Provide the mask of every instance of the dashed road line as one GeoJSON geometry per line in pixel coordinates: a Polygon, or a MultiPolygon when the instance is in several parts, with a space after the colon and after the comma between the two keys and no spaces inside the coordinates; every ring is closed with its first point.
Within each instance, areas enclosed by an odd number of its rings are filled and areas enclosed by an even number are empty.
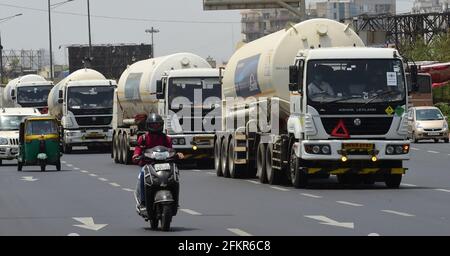
{"type": "Polygon", "coordinates": [[[419,151],[420,149],[412,147],[410,149],[412,150],[419,151]]]}
{"type": "Polygon", "coordinates": [[[360,207],[364,205],[360,204],[344,201],[335,201],[340,204],[352,206],[359,207],[360,207]]]}
{"type": "Polygon", "coordinates": [[[80,170],[80,168],[75,167],[72,169],[76,170],[80,170]]]}
{"type": "Polygon", "coordinates": [[[380,210],[383,212],[390,213],[406,217],[413,217],[416,216],[408,213],[401,212],[390,210],[380,210]]]}
{"type": "Polygon", "coordinates": [[[417,185],[405,183],[401,183],[401,186],[412,187],[417,187],[417,185]]]}
{"type": "Polygon", "coordinates": [[[77,233],[71,233],[66,236],[81,236],[77,233]]]}
{"type": "Polygon", "coordinates": [[[202,214],[193,210],[189,209],[181,209],[179,210],[188,214],[198,216],[202,215],[202,214]]]}
{"type": "Polygon", "coordinates": [[[261,184],[261,182],[252,180],[246,180],[247,182],[259,185],[261,184]]]}
{"type": "Polygon", "coordinates": [[[89,176],[96,177],[99,175],[93,174],[89,174],[89,176]]]}
{"type": "Polygon", "coordinates": [[[433,190],[438,191],[450,193],[450,190],[446,189],[435,189],[433,190]]]}
{"type": "Polygon", "coordinates": [[[377,233],[371,233],[369,234],[367,235],[369,236],[381,236],[377,233]]]}
{"type": "Polygon", "coordinates": [[[288,189],[282,188],[274,186],[270,186],[270,188],[275,189],[281,191],[285,191],[283,192],[291,191],[288,189]]]}
{"type": "Polygon", "coordinates": [[[207,172],[207,174],[214,175],[216,175],[216,173],[212,172],[207,172]]]}
{"type": "Polygon", "coordinates": [[[428,150],[427,152],[437,154],[441,153],[440,152],[428,150]]]}
{"type": "Polygon", "coordinates": [[[301,195],[308,197],[315,198],[320,199],[318,198],[322,198],[324,197],[312,194],[305,193],[301,193],[301,195]]]}
{"type": "Polygon", "coordinates": [[[228,228],[227,230],[231,232],[240,236],[252,236],[252,235],[240,229],[236,228],[228,228]]]}
{"type": "Polygon", "coordinates": [[[122,190],[129,192],[134,192],[134,190],[132,189],[126,188],[122,188],[122,190]]]}
{"type": "Polygon", "coordinates": [[[197,172],[203,172],[201,170],[193,169],[190,171],[197,172]]]}
{"type": "Polygon", "coordinates": [[[66,166],[70,167],[74,167],[73,166],[72,164],[66,164],[66,166]]]}
{"type": "Polygon", "coordinates": [[[116,187],[120,187],[120,185],[116,183],[109,183],[110,185],[116,187]]]}
{"type": "Polygon", "coordinates": [[[108,179],[102,178],[98,178],[99,180],[104,182],[108,181],[108,179]]]}
{"type": "Polygon", "coordinates": [[[82,173],[89,173],[89,172],[85,170],[81,170],[82,173]]]}
{"type": "Polygon", "coordinates": [[[66,164],[68,162],[64,161],[61,161],[61,163],[66,164]]]}

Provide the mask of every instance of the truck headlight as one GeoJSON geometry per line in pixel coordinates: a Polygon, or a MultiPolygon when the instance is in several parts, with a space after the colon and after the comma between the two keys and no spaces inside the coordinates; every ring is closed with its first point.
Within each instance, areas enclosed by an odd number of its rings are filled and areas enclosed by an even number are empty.
{"type": "Polygon", "coordinates": [[[0,138],[0,145],[8,145],[9,143],[8,144],[8,139],[4,138],[0,138]]]}
{"type": "Polygon", "coordinates": [[[404,144],[402,145],[387,145],[386,150],[386,154],[389,155],[395,155],[408,154],[409,152],[409,148],[410,148],[409,144],[404,144]]]}
{"type": "Polygon", "coordinates": [[[305,149],[306,153],[310,154],[321,155],[330,155],[331,153],[331,149],[329,145],[321,144],[308,144],[310,145],[305,145],[305,149]]]}

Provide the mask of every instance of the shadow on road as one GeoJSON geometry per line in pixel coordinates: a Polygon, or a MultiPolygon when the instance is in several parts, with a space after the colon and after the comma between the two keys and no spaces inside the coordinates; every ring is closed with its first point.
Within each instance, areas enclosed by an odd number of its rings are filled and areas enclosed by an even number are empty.
{"type": "Polygon", "coordinates": [[[172,228],[168,231],[163,231],[160,229],[156,230],[152,230],[150,227],[146,227],[143,229],[149,232],[154,232],[158,234],[172,233],[177,232],[184,232],[193,231],[200,230],[196,228],[184,227],[170,227],[172,228]]]}

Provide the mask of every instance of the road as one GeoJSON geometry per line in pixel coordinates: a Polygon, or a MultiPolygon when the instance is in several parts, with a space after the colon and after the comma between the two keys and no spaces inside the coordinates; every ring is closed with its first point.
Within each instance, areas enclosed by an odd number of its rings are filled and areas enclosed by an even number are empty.
{"type": "Polygon", "coordinates": [[[14,162],[5,162],[6,166],[0,166],[0,235],[89,236],[133,235],[232,236],[257,235],[271,236],[292,235],[384,236],[397,235],[450,235],[450,144],[419,143],[412,145],[411,160],[405,164],[409,168],[400,189],[386,189],[384,184],[364,185],[352,188],[339,185],[333,177],[329,180],[315,182],[309,189],[297,189],[287,186],[274,186],[259,184],[257,180],[236,180],[216,177],[213,170],[186,169],[181,171],[180,211],[173,221],[171,232],[152,231],[144,220],[136,214],[133,194],[138,170],[137,166],[125,166],[114,164],[107,154],[96,154],[79,151],[63,157],[63,171],[57,172],[52,169],[42,174],[37,168],[26,167],[23,172],[17,172],[14,162]]]}

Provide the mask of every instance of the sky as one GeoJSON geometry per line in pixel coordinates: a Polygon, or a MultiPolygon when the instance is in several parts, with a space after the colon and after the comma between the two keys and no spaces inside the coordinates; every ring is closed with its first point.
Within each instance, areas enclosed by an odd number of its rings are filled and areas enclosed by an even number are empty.
{"type": "MultiPolygon", "coordinates": [[[[90,0],[92,39],[92,44],[123,43],[131,43],[138,44],[151,42],[151,36],[144,31],[152,26],[161,31],[154,35],[155,55],[159,56],[179,52],[191,52],[204,57],[211,56],[219,62],[226,61],[233,53],[237,42],[241,40],[240,10],[222,11],[203,11],[203,0],[90,0]]],[[[0,30],[2,37],[2,43],[5,49],[49,49],[47,0],[0,0],[0,19],[19,13],[23,15],[0,24],[0,30]]],[[[52,32],[53,50],[56,64],[67,64],[67,55],[64,45],[88,43],[87,0],[75,0],[52,9],[52,32]]],[[[407,12],[411,7],[414,0],[397,0],[397,6],[398,12],[407,12]]],[[[51,0],[53,5],[65,0],[51,0]]],[[[307,0],[307,4],[316,0],[307,0]]]]}

